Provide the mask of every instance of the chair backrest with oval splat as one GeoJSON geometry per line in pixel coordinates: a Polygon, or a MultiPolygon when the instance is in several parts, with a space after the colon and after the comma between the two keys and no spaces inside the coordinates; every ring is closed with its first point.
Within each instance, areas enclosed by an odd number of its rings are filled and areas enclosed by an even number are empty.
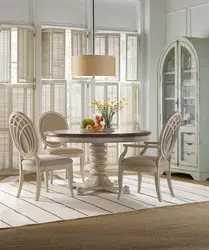
{"type": "Polygon", "coordinates": [[[38,123],[38,129],[40,137],[44,144],[50,147],[58,147],[63,145],[65,143],[54,142],[50,142],[46,140],[46,137],[44,133],[47,131],[60,130],[65,130],[69,129],[68,123],[67,122],[64,116],[59,113],[52,111],[48,111],[50,112],[46,112],[40,116],[38,123]]]}
{"type": "Polygon", "coordinates": [[[38,141],[35,129],[34,130],[33,124],[29,117],[23,113],[21,112],[14,112],[10,115],[9,120],[9,128],[12,139],[16,147],[21,155],[25,158],[29,158],[34,156],[38,151],[38,141]]]}
{"type": "Polygon", "coordinates": [[[160,153],[163,158],[167,159],[172,155],[178,136],[181,123],[182,119],[181,117],[181,113],[177,112],[173,112],[175,113],[172,113],[165,123],[164,122],[163,128],[160,135],[160,153]]]}

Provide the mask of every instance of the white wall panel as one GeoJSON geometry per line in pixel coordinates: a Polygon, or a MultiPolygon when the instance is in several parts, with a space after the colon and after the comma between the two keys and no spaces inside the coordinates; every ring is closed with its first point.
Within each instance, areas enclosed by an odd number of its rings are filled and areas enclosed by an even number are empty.
{"type": "Polygon", "coordinates": [[[183,9],[181,10],[169,13],[167,13],[166,18],[166,41],[169,42],[173,37],[178,36],[186,36],[187,24],[187,20],[186,9],[183,9]]]}
{"type": "Polygon", "coordinates": [[[191,9],[191,36],[200,37],[209,37],[209,2],[207,2],[207,3],[196,6],[192,8],[191,9]]]}
{"type": "Polygon", "coordinates": [[[27,23],[25,24],[29,23],[29,24],[33,22],[32,7],[32,1],[30,0],[0,0],[0,22],[3,23],[27,23]]]}
{"type": "MultiPolygon", "coordinates": [[[[137,31],[138,27],[137,26],[137,15],[136,10],[137,2],[133,0],[132,1],[124,0],[119,1],[113,0],[96,0],[95,3],[95,26],[99,29],[103,29],[122,30],[133,31],[137,31]]],[[[137,11],[139,10],[138,8],[137,11]]]]}
{"type": "Polygon", "coordinates": [[[204,3],[209,2],[208,0],[167,0],[165,1],[166,7],[166,12],[171,12],[177,10],[178,10],[189,7],[199,5],[204,3]]]}
{"type": "Polygon", "coordinates": [[[38,0],[38,8],[37,12],[41,23],[46,24],[62,25],[71,26],[86,26],[86,1],[84,0],[38,0]]]}

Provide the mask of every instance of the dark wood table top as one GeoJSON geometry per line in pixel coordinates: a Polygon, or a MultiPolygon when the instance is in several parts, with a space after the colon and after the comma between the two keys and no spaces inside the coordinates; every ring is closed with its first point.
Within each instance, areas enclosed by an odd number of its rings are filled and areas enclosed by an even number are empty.
{"type": "Polygon", "coordinates": [[[112,138],[119,137],[127,137],[142,136],[140,137],[149,136],[151,133],[151,131],[146,130],[128,131],[123,131],[117,130],[113,132],[109,133],[105,132],[82,132],[78,130],[79,131],[63,130],[57,130],[55,131],[49,131],[45,132],[45,135],[48,137],[64,137],[68,138],[81,137],[85,138],[94,137],[106,138],[106,137],[110,138],[111,136],[112,138]]]}

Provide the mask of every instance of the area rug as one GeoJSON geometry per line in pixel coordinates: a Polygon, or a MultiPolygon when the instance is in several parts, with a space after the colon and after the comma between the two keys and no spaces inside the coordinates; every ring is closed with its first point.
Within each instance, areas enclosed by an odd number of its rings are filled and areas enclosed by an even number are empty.
{"type": "Polygon", "coordinates": [[[21,227],[9,229],[0,229],[0,249],[30,250],[41,249],[59,250],[64,249],[76,249],[88,250],[105,249],[109,250],[122,249],[173,249],[209,249],[209,202],[159,208],[147,209],[138,211],[80,219],[21,227]]]}

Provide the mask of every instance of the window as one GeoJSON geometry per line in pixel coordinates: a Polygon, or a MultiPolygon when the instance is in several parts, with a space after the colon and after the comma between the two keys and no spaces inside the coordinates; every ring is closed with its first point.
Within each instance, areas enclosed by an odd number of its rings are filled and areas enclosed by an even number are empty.
{"type": "Polygon", "coordinates": [[[50,110],[56,111],[60,113],[65,116],[67,115],[67,105],[66,107],[67,99],[67,85],[65,65],[66,45],[65,47],[66,41],[66,30],[64,29],[53,28],[53,29],[48,28],[42,30],[42,111],[43,113],[50,110]]]}
{"type": "MultiPolygon", "coordinates": [[[[116,97],[118,99],[126,98],[128,102],[128,107],[126,107],[119,112],[115,118],[114,122],[116,127],[122,127],[125,129],[129,130],[138,128],[138,124],[139,116],[138,118],[139,93],[138,66],[139,37],[137,34],[128,34],[122,33],[118,34],[108,33],[105,34],[101,33],[97,33],[95,39],[95,54],[102,55],[114,55],[116,59],[116,77],[96,77],[95,90],[95,95],[97,99],[101,101],[104,99],[116,97]]],[[[121,151],[121,147],[118,146],[118,144],[108,144],[108,163],[113,164],[117,163],[119,155],[121,151]]],[[[129,150],[130,154],[135,153],[130,150],[129,150]]]]}
{"type": "MultiPolygon", "coordinates": [[[[128,107],[120,111],[115,117],[114,123],[115,127],[123,126],[127,129],[135,129],[138,125],[138,103],[139,99],[138,64],[138,47],[139,39],[137,34],[127,34],[99,33],[95,35],[95,54],[100,55],[114,55],[116,59],[116,77],[95,77],[95,90],[91,85],[91,79],[72,77],[71,72],[71,62],[72,56],[87,54],[87,42],[88,38],[86,30],[56,29],[50,28],[42,30],[42,106],[42,112],[53,110],[62,113],[67,119],[71,129],[79,129],[82,120],[86,117],[92,116],[91,111],[91,99],[92,93],[95,93],[95,97],[100,100],[113,97],[120,99],[124,97],[128,100],[128,107]]],[[[117,144],[108,144],[108,160],[109,164],[115,164],[118,160],[120,149],[117,144]]],[[[75,146],[81,147],[81,145],[72,144],[75,146]]]]}
{"type": "MultiPolygon", "coordinates": [[[[67,119],[71,129],[79,129],[81,121],[86,117],[92,116],[91,111],[91,100],[93,95],[100,100],[104,98],[116,96],[118,99],[125,97],[128,101],[128,107],[121,110],[115,118],[114,123],[115,127],[122,126],[128,129],[138,127],[138,113],[139,93],[138,70],[138,56],[139,38],[136,34],[116,33],[97,33],[95,39],[95,52],[99,55],[114,55],[116,58],[116,66],[117,72],[116,77],[95,77],[95,88],[91,87],[91,79],[71,77],[71,60],[73,55],[82,55],[87,54],[88,35],[86,30],[75,30],[67,28],[42,28],[42,112],[53,110],[63,114],[67,119]]],[[[0,140],[0,169],[11,171],[15,168],[18,168],[18,154],[9,135],[8,122],[8,118],[12,111],[21,111],[25,113],[33,120],[35,107],[34,98],[34,91],[35,87],[34,80],[34,62],[35,58],[34,45],[34,27],[12,26],[2,26],[0,28],[0,140]]],[[[116,144],[108,144],[108,160],[109,164],[116,164],[121,148],[116,144]]],[[[81,147],[81,145],[72,144],[75,146],[81,147]]],[[[87,146],[83,145],[84,149],[87,150],[87,146]]]]}
{"type": "Polygon", "coordinates": [[[34,29],[29,27],[23,27],[1,26],[0,31],[0,169],[11,171],[14,168],[18,168],[18,153],[9,135],[8,120],[10,113],[14,111],[21,111],[27,114],[32,120],[34,113],[34,29]]]}

